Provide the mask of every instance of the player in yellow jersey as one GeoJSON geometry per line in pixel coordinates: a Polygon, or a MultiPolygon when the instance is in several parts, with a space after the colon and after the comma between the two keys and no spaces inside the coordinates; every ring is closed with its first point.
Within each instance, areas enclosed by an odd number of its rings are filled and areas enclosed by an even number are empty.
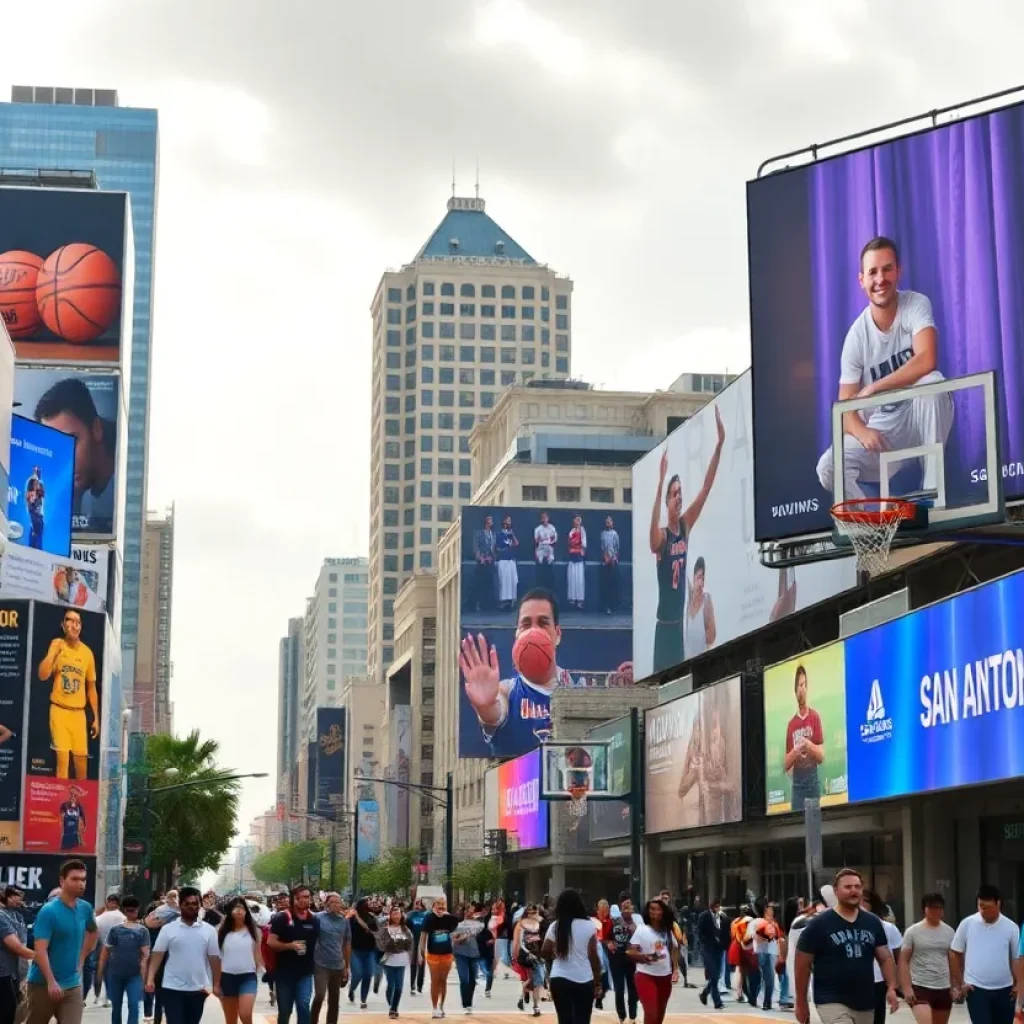
{"type": "Polygon", "coordinates": [[[52,681],[49,717],[52,747],[56,752],[56,778],[69,778],[69,759],[73,756],[76,779],[87,779],[88,737],[98,738],[100,726],[95,661],[92,650],[80,640],[82,621],[79,611],[68,609],[64,615],[62,626],[64,636],[53,640],[37,671],[41,681],[52,681]],[[86,704],[93,714],[91,723],[87,723],[86,704]]]}

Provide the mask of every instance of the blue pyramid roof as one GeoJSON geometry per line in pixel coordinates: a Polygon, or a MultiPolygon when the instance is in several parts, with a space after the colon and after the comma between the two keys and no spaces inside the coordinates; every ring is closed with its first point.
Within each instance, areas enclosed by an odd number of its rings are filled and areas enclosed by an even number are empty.
{"type": "Polygon", "coordinates": [[[536,264],[535,260],[490,217],[485,212],[484,200],[452,197],[448,202],[448,213],[418,253],[415,259],[457,256],[466,259],[497,258],[527,264],[536,264]]]}

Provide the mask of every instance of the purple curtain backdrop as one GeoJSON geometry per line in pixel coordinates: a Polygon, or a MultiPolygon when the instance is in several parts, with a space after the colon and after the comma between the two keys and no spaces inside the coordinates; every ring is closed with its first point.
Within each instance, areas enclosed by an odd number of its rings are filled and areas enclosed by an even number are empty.
{"type": "MultiPolygon", "coordinates": [[[[1004,464],[1021,459],[1024,447],[1024,191],[1024,108],[1016,107],[813,166],[809,191],[813,280],[818,435],[823,450],[831,441],[831,406],[837,395],[842,344],[849,326],[867,303],[857,281],[857,260],[862,245],[874,235],[889,235],[899,244],[903,271],[900,287],[925,293],[932,302],[939,338],[938,368],[947,378],[996,369],[1004,464]]],[[[959,408],[952,438],[962,466],[980,465],[984,445],[981,402],[972,401],[959,408]]],[[[1017,490],[1009,479],[1007,497],[1017,490]]]]}

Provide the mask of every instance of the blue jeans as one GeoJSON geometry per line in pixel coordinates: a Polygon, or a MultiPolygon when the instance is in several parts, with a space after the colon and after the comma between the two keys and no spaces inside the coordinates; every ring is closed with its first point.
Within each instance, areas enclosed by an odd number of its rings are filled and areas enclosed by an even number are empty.
{"type": "Polygon", "coordinates": [[[763,997],[762,1008],[767,1009],[771,1008],[774,991],[775,972],[774,968],[777,956],[769,952],[758,953],[758,962],[760,970],[761,983],[763,987],[763,997]]]}
{"type": "Polygon", "coordinates": [[[386,994],[389,1010],[397,1012],[403,990],[406,968],[402,966],[393,966],[384,965],[383,969],[386,980],[386,994]]]}
{"type": "Polygon", "coordinates": [[[275,973],[275,985],[277,996],[278,1024],[288,1024],[294,1007],[298,1024],[309,1024],[311,1016],[311,1002],[313,990],[313,975],[305,975],[295,978],[285,978],[275,973]]]}
{"type": "Polygon", "coordinates": [[[722,963],[721,953],[716,949],[710,949],[705,946],[702,950],[706,980],[706,985],[700,994],[703,1002],[710,996],[715,1007],[720,1009],[723,1005],[719,988],[719,982],[722,963]]]}
{"type": "Polygon", "coordinates": [[[790,984],[787,970],[780,977],[780,983],[779,1000],[780,1006],[784,1006],[793,1002],[790,992],[790,984]]]}
{"type": "Polygon", "coordinates": [[[360,1003],[366,1003],[377,963],[377,953],[373,950],[357,950],[353,949],[351,955],[351,975],[349,991],[349,997],[351,1002],[357,987],[360,991],[360,1003]]]}
{"type": "Polygon", "coordinates": [[[996,989],[984,989],[974,988],[966,997],[967,1007],[972,1024],[1012,1024],[1015,1003],[1012,997],[1010,988],[996,989]]]}
{"type": "Polygon", "coordinates": [[[92,992],[98,960],[98,955],[95,948],[83,962],[82,978],[83,1000],[92,992]]]}
{"type": "Polygon", "coordinates": [[[457,955],[454,958],[459,978],[462,1005],[465,1010],[473,1006],[473,996],[476,984],[476,978],[478,958],[457,955]]]}
{"type": "Polygon", "coordinates": [[[126,995],[128,1000],[128,1024],[138,1024],[139,1016],[139,1006],[143,996],[143,980],[141,974],[125,977],[114,974],[107,974],[105,980],[107,996],[111,1002],[111,1024],[121,1024],[122,1016],[122,1002],[126,995]]]}
{"type": "Polygon", "coordinates": [[[483,955],[478,961],[479,969],[482,974],[485,981],[485,991],[490,992],[492,988],[494,979],[494,962],[492,958],[483,955]]]}

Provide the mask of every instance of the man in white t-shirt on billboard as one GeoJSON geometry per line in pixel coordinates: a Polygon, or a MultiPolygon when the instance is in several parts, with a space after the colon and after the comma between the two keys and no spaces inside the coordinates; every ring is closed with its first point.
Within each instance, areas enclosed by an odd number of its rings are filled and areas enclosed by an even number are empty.
{"type": "MultiPolygon", "coordinates": [[[[849,328],[843,345],[838,400],[862,398],[946,379],[938,370],[938,338],[930,300],[921,293],[898,289],[901,270],[896,242],[881,235],[868,242],[861,251],[859,281],[869,303],[849,328]]],[[[860,483],[880,481],[879,456],[882,451],[896,451],[928,444],[945,444],[954,420],[951,394],[935,394],[844,416],[844,448],[845,498],[860,498],[866,495],[860,483]]],[[[823,487],[832,492],[834,463],[831,446],[820,458],[816,471],[823,487]]],[[[923,490],[933,490],[935,467],[925,460],[923,490]]]]}

